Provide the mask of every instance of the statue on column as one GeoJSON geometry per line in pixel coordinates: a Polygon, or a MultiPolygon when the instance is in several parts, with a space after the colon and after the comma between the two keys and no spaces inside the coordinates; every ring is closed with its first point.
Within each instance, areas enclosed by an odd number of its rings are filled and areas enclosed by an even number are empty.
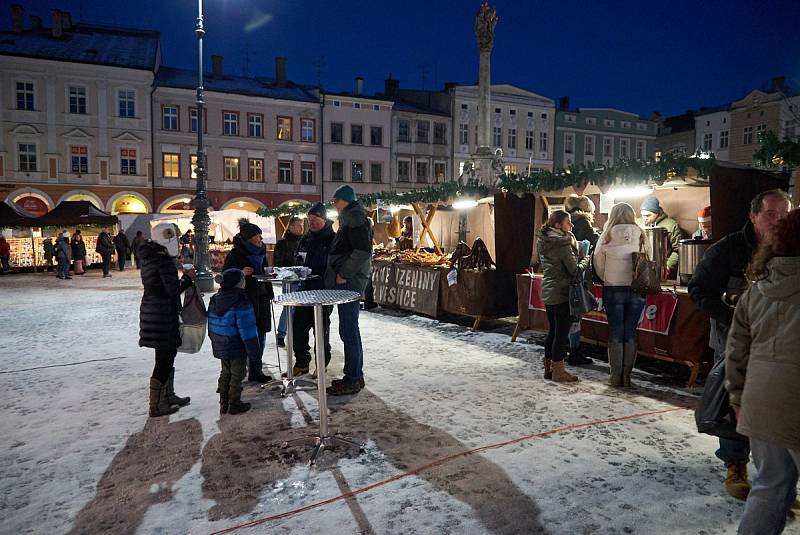
{"type": "Polygon", "coordinates": [[[494,34],[498,18],[497,19],[496,8],[489,6],[488,2],[484,2],[481,6],[476,15],[475,22],[475,33],[479,50],[488,52],[493,48],[494,34]]]}

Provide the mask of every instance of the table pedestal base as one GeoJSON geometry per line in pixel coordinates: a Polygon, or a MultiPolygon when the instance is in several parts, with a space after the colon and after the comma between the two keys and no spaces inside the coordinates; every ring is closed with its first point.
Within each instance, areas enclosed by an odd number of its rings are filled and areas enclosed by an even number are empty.
{"type": "Polygon", "coordinates": [[[336,446],[341,446],[349,448],[357,448],[361,454],[365,452],[365,445],[336,435],[329,435],[325,436],[314,435],[303,437],[282,443],[283,449],[294,444],[310,444],[314,446],[311,456],[309,460],[309,465],[314,465],[317,457],[324,449],[332,450],[336,446]]]}

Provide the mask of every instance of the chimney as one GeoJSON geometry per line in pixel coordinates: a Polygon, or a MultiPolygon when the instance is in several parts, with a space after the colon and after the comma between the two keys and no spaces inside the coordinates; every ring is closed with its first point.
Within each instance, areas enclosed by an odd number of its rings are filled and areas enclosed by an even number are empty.
{"type": "Polygon", "coordinates": [[[785,76],[780,76],[772,78],[772,90],[775,91],[783,91],[785,86],[785,76]]]}
{"type": "Polygon", "coordinates": [[[287,82],[286,71],[286,58],[282,56],[275,56],[275,73],[276,85],[281,86],[285,86],[287,82]]]}
{"type": "Polygon", "coordinates": [[[55,38],[61,38],[63,34],[62,17],[62,12],[57,9],[51,9],[52,21],[52,36],[55,38]]]}
{"type": "Polygon", "coordinates": [[[63,30],[67,31],[72,29],[72,23],[71,14],[68,12],[63,11],[65,12],[62,12],[62,24],[63,30]]]}
{"type": "Polygon", "coordinates": [[[458,83],[456,82],[445,82],[444,87],[444,92],[449,92],[457,87],[458,83]]]}
{"type": "Polygon", "coordinates": [[[20,33],[24,30],[23,26],[24,18],[24,8],[19,4],[11,4],[12,28],[13,33],[20,33]]]}
{"type": "Polygon", "coordinates": [[[354,94],[360,97],[363,93],[363,89],[364,81],[363,77],[360,77],[360,76],[355,78],[355,90],[354,94]]]}
{"type": "Polygon", "coordinates": [[[222,78],[223,74],[223,56],[219,55],[211,55],[212,67],[212,78],[217,79],[222,78]]]}
{"type": "Polygon", "coordinates": [[[563,96],[559,98],[559,109],[562,110],[569,110],[570,100],[568,96],[563,96]]]}
{"type": "Polygon", "coordinates": [[[399,90],[399,80],[396,80],[391,78],[385,80],[384,85],[384,93],[387,98],[393,99],[397,98],[399,90]]]}
{"type": "Polygon", "coordinates": [[[30,18],[31,26],[32,30],[41,30],[42,28],[42,21],[40,17],[38,16],[31,15],[30,18]]]}

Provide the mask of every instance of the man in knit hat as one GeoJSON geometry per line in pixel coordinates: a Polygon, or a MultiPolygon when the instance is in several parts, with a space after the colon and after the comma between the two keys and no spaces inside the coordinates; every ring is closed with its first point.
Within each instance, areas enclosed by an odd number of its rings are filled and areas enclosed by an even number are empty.
{"type": "Polygon", "coordinates": [[[660,206],[658,198],[654,196],[648,196],[642,203],[640,211],[647,227],[658,227],[666,229],[668,241],[667,246],[667,279],[675,279],[679,265],[679,249],[680,241],[683,237],[682,230],[676,221],[668,216],[660,206]]]}
{"type": "MultiPolygon", "coordinates": [[[[372,237],[370,223],[365,209],[357,200],[354,190],[348,185],[343,185],[336,190],[333,197],[334,205],[339,215],[339,228],[332,243],[325,274],[325,287],[331,289],[342,289],[356,291],[363,295],[371,275],[372,237]]],[[[363,351],[358,321],[360,302],[356,302],[338,305],[339,325],[339,333],[344,345],[345,360],[344,377],[340,380],[334,380],[326,392],[332,395],[348,395],[358,393],[365,385],[363,374],[363,351]]]]}
{"type": "Polygon", "coordinates": [[[270,329],[271,318],[270,303],[274,296],[271,284],[263,284],[256,280],[253,276],[264,274],[267,266],[266,249],[262,240],[262,231],[258,226],[242,218],[239,223],[239,233],[233,238],[233,248],[226,256],[223,271],[234,268],[242,271],[245,276],[245,293],[253,307],[255,313],[256,325],[261,351],[256,355],[248,354],[248,380],[261,383],[272,381],[271,377],[263,373],[263,365],[261,359],[266,339],[266,334],[270,329]]]}

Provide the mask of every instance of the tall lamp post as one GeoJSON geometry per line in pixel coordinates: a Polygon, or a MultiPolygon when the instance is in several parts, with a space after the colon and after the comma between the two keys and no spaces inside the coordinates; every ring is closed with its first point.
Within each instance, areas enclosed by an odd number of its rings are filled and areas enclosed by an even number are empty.
{"type": "Polygon", "coordinates": [[[198,0],[198,14],[195,33],[197,37],[198,49],[198,86],[196,92],[197,126],[197,153],[196,176],[196,189],[194,201],[194,213],[192,221],[195,231],[195,251],[194,255],[197,287],[202,292],[213,292],[213,276],[209,264],[209,241],[208,232],[210,224],[210,219],[208,211],[209,205],[206,189],[206,173],[203,140],[204,103],[203,98],[203,39],[205,32],[203,26],[203,5],[202,0],[198,0]]]}

